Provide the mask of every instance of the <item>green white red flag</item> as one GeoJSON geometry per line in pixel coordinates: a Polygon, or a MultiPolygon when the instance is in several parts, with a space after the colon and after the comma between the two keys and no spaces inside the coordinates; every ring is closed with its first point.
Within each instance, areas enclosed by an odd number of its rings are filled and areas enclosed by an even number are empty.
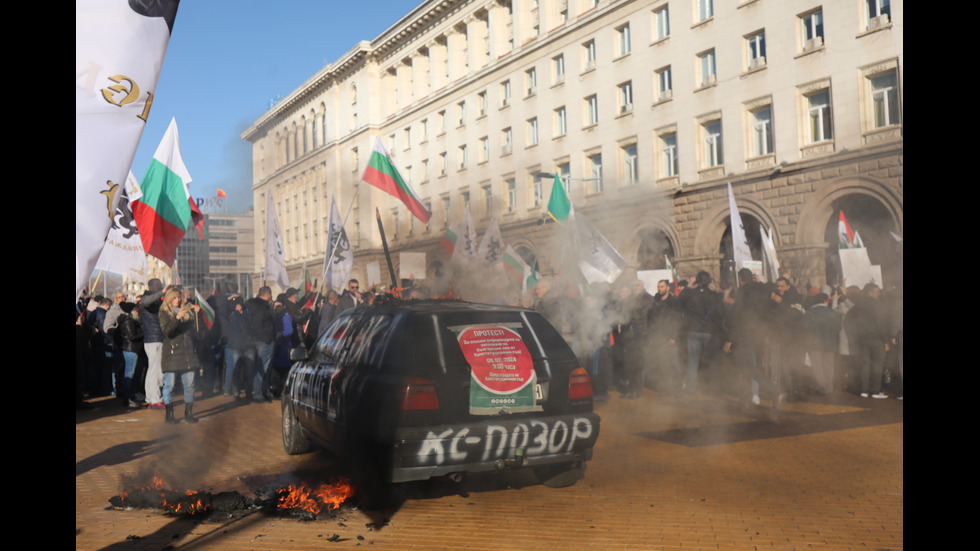
{"type": "Polygon", "coordinates": [[[176,122],[173,118],[147,169],[141,183],[143,196],[132,204],[133,214],[146,252],[172,267],[176,256],[177,247],[184,236],[192,220],[192,201],[188,188],[191,177],[182,159],[176,122]]]}
{"type": "Polygon", "coordinates": [[[441,244],[451,255],[454,254],[455,246],[457,240],[456,227],[448,227],[441,241],[441,244]]]}
{"type": "Polygon", "coordinates": [[[201,307],[203,316],[208,329],[213,328],[215,317],[215,312],[210,305],[197,289],[195,289],[195,297],[199,306],[201,307]]]}
{"type": "Polygon", "coordinates": [[[379,136],[376,141],[373,151],[363,175],[362,180],[399,199],[408,209],[411,213],[424,223],[428,223],[431,213],[403,178],[393,163],[379,136]]]}
{"type": "Polygon", "coordinates": [[[842,210],[839,212],[838,234],[839,232],[839,248],[843,249],[850,248],[859,248],[864,246],[859,236],[852,230],[848,223],[842,210]]]}
{"type": "Polygon", "coordinates": [[[162,0],[155,2],[127,2],[115,0],[76,0],[76,26],[76,141],[76,297],[81,293],[103,249],[127,174],[130,169],[148,117],[177,11],[178,0],[162,0]]]}

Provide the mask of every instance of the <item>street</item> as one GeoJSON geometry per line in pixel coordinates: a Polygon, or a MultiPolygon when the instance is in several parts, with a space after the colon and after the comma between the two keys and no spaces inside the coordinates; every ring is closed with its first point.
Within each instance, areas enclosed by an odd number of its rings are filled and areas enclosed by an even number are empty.
{"type": "Polygon", "coordinates": [[[601,417],[601,432],[584,480],[569,488],[551,489],[519,475],[439,483],[410,488],[397,507],[376,512],[347,507],[309,521],[251,510],[239,515],[215,514],[203,519],[172,516],[158,509],[123,510],[109,507],[109,500],[141,472],[159,472],[170,488],[249,494],[297,480],[310,482],[339,468],[322,452],[290,457],[282,449],[279,403],[242,405],[222,396],[196,402],[199,424],[164,425],[162,411],[125,410],[108,399],[92,402],[96,409],[76,411],[76,549],[166,549],[291,550],[358,547],[385,549],[857,549],[904,549],[903,401],[862,399],[845,393],[785,405],[778,423],[769,422],[765,407],[748,410],[733,401],[708,395],[663,399],[647,389],[640,400],[621,400],[617,392],[594,408],[601,417]]]}

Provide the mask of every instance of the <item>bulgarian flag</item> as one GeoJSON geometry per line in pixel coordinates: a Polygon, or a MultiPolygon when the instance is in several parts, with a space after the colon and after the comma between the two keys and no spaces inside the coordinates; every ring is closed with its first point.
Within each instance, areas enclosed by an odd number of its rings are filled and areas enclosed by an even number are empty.
{"type": "Polygon", "coordinates": [[[572,208],[570,200],[567,195],[562,184],[559,174],[556,174],[548,204],[547,210],[549,215],[558,222],[565,223],[569,218],[572,208]]]}
{"type": "Polygon", "coordinates": [[[508,274],[516,280],[522,282],[523,287],[527,276],[530,272],[530,268],[509,244],[507,245],[502,261],[508,274]]]}
{"type": "Polygon", "coordinates": [[[213,328],[215,317],[215,313],[214,311],[204,297],[195,288],[195,296],[197,303],[201,308],[201,312],[203,316],[208,329],[213,328]]]}
{"type": "Polygon", "coordinates": [[[376,141],[373,151],[363,175],[362,180],[399,199],[409,210],[412,214],[424,223],[428,223],[431,213],[416,194],[403,179],[391,159],[379,136],[376,141]]]}
{"type": "Polygon", "coordinates": [[[454,252],[455,246],[457,238],[457,235],[454,228],[450,227],[446,231],[441,241],[441,245],[451,254],[455,253],[454,252]]]}
{"type": "Polygon", "coordinates": [[[855,234],[847,222],[843,212],[841,209],[839,216],[838,232],[839,234],[839,249],[855,248],[855,234]]]}
{"type": "Polygon", "coordinates": [[[174,118],[171,123],[155,153],[141,183],[143,196],[132,204],[133,215],[146,253],[156,257],[172,267],[175,259],[177,246],[183,238],[192,220],[192,201],[187,187],[191,178],[180,153],[178,129],[174,118]]]}

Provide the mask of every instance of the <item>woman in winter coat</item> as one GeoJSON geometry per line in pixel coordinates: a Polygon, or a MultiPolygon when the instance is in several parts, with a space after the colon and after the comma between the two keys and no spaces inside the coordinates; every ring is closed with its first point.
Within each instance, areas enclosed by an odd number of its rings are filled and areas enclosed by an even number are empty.
{"type": "Polygon", "coordinates": [[[160,327],[164,334],[162,368],[164,376],[163,391],[163,399],[166,411],[166,423],[177,423],[174,413],[172,397],[176,376],[180,376],[184,390],[185,420],[192,423],[198,422],[193,413],[194,389],[195,376],[200,366],[193,338],[199,306],[195,304],[185,303],[183,293],[178,289],[171,289],[166,294],[159,312],[160,327]]]}

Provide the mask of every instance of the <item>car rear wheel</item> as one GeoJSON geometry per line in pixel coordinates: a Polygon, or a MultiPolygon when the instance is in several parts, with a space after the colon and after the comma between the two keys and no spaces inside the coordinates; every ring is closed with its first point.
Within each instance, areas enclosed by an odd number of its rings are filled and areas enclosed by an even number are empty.
{"type": "Polygon", "coordinates": [[[308,437],[304,435],[298,423],[294,413],[292,407],[288,402],[284,401],[282,411],[282,435],[284,448],[287,454],[293,455],[305,453],[309,452],[311,448],[311,443],[308,437]]]}
{"type": "Polygon", "coordinates": [[[578,481],[584,478],[586,466],[586,462],[579,462],[575,463],[565,463],[563,464],[534,467],[533,470],[540,483],[548,487],[555,488],[562,488],[572,486],[578,481]]]}

